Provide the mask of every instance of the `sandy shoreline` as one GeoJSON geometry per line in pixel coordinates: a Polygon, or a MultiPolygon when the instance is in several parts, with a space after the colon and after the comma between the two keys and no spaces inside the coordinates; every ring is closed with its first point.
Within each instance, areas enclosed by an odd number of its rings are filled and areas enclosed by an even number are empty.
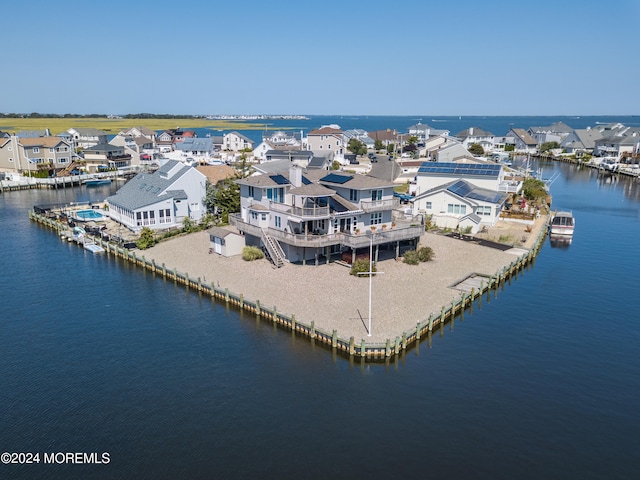
{"type": "MultiPolygon", "coordinates": [[[[288,263],[278,270],[265,259],[247,263],[238,256],[229,258],[209,253],[209,236],[205,231],[188,235],[171,239],[139,253],[158,265],[165,264],[166,268],[188,273],[189,277],[219,286],[250,300],[259,300],[266,308],[277,307],[278,311],[289,315],[295,314],[297,320],[309,324],[314,321],[316,326],[330,332],[335,329],[342,338],[353,337],[358,344],[361,339],[376,343],[392,339],[415,328],[417,322],[426,320],[432,312],[440,312],[441,308],[461,296],[461,291],[452,286],[472,274],[495,275],[527,251],[521,248],[504,251],[428,232],[423,235],[419,246],[430,246],[435,252],[435,260],[414,266],[393,260],[383,260],[378,263],[378,271],[384,273],[372,279],[372,337],[367,336],[369,300],[369,279],[351,276],[348,268],[336,263],[303,266],[288,263]]],[[[520,242],[524,248],[531,248],[537,235],[544,226],[544,219],[539,219],[533,231],[527,234],[527,242],[520,242]]],[[[502,230],[512,229],[517,238],[524,236],[524,225],[509,225],[502,230]]]]}

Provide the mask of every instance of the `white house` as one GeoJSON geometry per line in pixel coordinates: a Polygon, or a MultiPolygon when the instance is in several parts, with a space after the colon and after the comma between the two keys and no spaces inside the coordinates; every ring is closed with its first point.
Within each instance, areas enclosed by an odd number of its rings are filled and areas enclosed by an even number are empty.
{"type": "Polygon", "coordinates": [[[159,169],[152,173],[140,173],[128,182],[113,195],[107,198],[109,217],[135,232],[139,232],[143,227],[158,230],[182,225],[184,219],[188,218],[198,223],[206,213],[203,201],[206,195],[206,176],[193,167],[184,164],[175,160],[167,160],[159,169]]]}
{"type": "Polygon", "coordinates": [[[441,228],[460,229],[470,228],[472,233],[478,232],[482,226],[492,226],[496,223],[508,197],[506,193],[479,187],[463,179],[458,179],[438,186],[424,192],[414,198],[414,213],[430,216],[431,222],[441,228]]]}
{"type": "Polygon", "coordinates": [[[231,132],[224,135],[223,144],[222,146],[224,150],[232,151],[237,152],[242,151],[246,149],[253,150],[254,143],[252,140],[238,132],[231,132]]]}
{"type": "Polygon", "coordinates": [[[100,130],[93,128],[71,128],[66,131],[71,137],[75,148],[80,148],[84,149],[107,143],[107,134],[100,130]]]}

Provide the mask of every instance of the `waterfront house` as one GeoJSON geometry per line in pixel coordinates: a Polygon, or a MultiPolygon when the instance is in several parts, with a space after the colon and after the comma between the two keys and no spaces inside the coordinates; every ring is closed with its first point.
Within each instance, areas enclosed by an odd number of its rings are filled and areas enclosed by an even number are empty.
{"type": "Polygon", "coordinates": [[[563,122],[560,121],[548,126],[529,127],[528,131],[529,135],[536,140],[538,147],[545,143],[555,142],[561,144],[564,139],[574,130],[563,122]]]}
{"type": "Polygon", "coordinates": [[[537,152],[537,142],[526,130],[518,128],[512,128],[505,136],[505,142],[510,143],[514,145],[514,151],[518,152],[529,153],[533,153],[537,152]]]}
{"type": "Polygon", "coordinates": [[[509,192],[508,183],[505,179],[505,171],[502,165],[493,163],[456,163],[424,162],[416,174],[417,195],[456,180],[463,179],[472,184],[480,188],[485,188],[494,191],[500,191],[509,192]]]}
{"type": "Polygon", "coordinates": [[[132,155],[125,153],[125,147],[117,145],[113,145],[108,143],[103,143],[98,145],[84,149],[82,153],[87,171],[94,173],[103,170],[128,167],[131,165],[132,155]]]}
{"type": "Polygon", "coordinates": [[[565,152],[570,154],[583,153],[593,153],[596,145],[596,141],[602,138],[601,132],[596,129],[589,128],[585,129],[575,129],[564,138],[561,143],[560,146],[565,152]]]}
{"type": "Polygon", "coordinates": [[[188,166],[176,160],[168,160],[163,163],[158,170],[152,173],[139,173],[122,187],[113,195],[107,198],[108,211],[109,217],[125,226],[134,232],[138,232],[144,227],[156,230],[182,226],[184,219],[188,218],[195,222],[199,222],[206,213],[203,201],[206,195],[206,176],[193,167],[188,166]]]}
{"type": "Polygon", "coordinates": [[[463,179],[457,179],[425,191],[413,199],[414,213],[419,213],[431,217],[431,223],[441,228],[458,229],[462,231],[469,228],[471,233],[477,233],[482,226],[493,226],[497,221],[508,197],[508,193],[479,187],[463,179]]]}
{"type": "Polygon", "coordinates": [[[108,140],[107,138],[107,134],[99,129],[79,127],[77,128],[71,128],[67,130],[67,133],[71,135],[73,143],[75,149],[84,149],[96,146],[100,144],[106,144],[108,140]]]}
{"type": "Polygon", "coordinates": [[[355,260],[356,250],[368,248],[371,242],[378,247],[384,244],[398,253],[401,241],[417,241],[425,228],[417,221],[406,220],[398,214],[399,202],[393,195],[393,182],[363,175],[303,169],[294,165],[278,173],[257,175],[237,180],[240,186],[241,210],[238,214],[230,216],[231,222],[245,235],[247,244],[263,248],[274,263],[279,266],[286,262],[329,261],[333,255],[342,258],[343,253],[350,261],[355,260]]]}
{"type": "Polygon", "coordinates": [[[225,257],[229,257],[242,254],[243,249],[245,246],[245,241],[244,237],[228,229],[214,226],[207,230],[210,240],[210,244],[209,253],[213,254],[217,254],[225,257]]]}
{"type": "Polygon", "coordinates": [[[250,139],[244,135],[238,132],[231,132],[224,135],[222,149],[229,151],[238,152],[248,150],[253,150],[254,142],[250,139]]]}
{"type": "Polygon", "coordinates": [[[72,162],[72,146],[62,138],[56,136],[34,137],[28,137],[20,138],[3,132],[0,136],[0,171],[15,173],[26,173],[46,170],[49,175],[67,167],[72,162]]]}

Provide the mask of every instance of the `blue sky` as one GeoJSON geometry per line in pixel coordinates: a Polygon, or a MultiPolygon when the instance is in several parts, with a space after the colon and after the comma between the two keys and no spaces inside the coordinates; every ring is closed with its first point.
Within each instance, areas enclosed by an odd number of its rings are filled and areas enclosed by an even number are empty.
{"type": "Polygon", "coordinates": [[[97,2],[64,0],[24,1],[2,6],[3,28],[0,32],[3,54],[0,113],[76,113],[273,114],[444,115],[640,115],[640,62],[637,55],[640,0],[534,0],[527,2],[501,0],[403,1],[353,0],[313,2],[277,0],[220,2],[207,0],[168,2],[141,0],[97,2]]]}

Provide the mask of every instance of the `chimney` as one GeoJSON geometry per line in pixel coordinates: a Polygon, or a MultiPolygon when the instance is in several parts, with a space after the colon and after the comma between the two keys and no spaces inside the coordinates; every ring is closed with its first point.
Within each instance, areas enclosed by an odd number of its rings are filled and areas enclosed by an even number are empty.
{"type": "Polygon", "coordinates": [[[295,165],[291,165],[289,169],[289,180],[292,185],[296,188],[301,187],[302,185],[302,170],[299,166],[295,165]]]}
{"type": "Polygon", "coordinates": [[[469,136],[472,136],[473,134],[474,129],[475,128],[471,127],[469,129],[469,136]]]}

